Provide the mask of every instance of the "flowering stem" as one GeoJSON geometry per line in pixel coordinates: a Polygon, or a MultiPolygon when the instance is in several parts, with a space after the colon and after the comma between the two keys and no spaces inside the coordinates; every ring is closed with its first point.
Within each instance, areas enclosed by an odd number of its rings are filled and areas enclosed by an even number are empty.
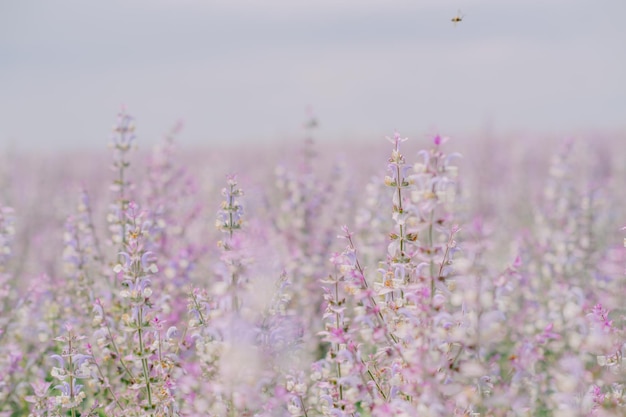
{"type": "MultiPolygon", "coordinates": [[[[335,283],[335,299],[338,304],[339,302],[339,286],[337,280],[335,283]]],[[[337,368],[338,380],[342,378],[341,368],[341,364],[337,361],[337,368]]],[[[337,381],[339,388],[339,400],[342,401],[343,399],[343,392],[342,385],[337,381]]],[[[336,328],[339,329],[340,327],[340,316],[338,312],[335,313],[336,319],[336,328]]],[[[339,346],[337,343],[337,353],[339,350],[339,346]]]]}
{"type": "Polygon", "coordinates": [[[127,366],[123,358],[115,341],[109,325],[106,319],[106,315],[104,311],[104,307],[100,304],[99,304],[102,309],[103,320],[105,324],[110,341],[111,339],[111,344],[116,354],[120,361],[120,363],[132,382],[134,383],[135,378],[127,366]]]}
{"type": "MultiPolygon", "coordinates": [[[[129,205],[129,201],[127,195],[127,188],[130,184],[126,179],[125,171],[131,164],[126,158],[132,146],[132,143],[135,137],[133,119],[130,115],[126,114],[124,108],[118,116],[118,123],[114,130],[114,137],[112,142],[115,152],[113,167],[117,169],[118,176],[114,181],[114,186],[113,190],[118,192],[117,208],[118,212],[118,219],[120,230],[120,243],[122,252],[128,243],[127,232],[128,227],[126,223],[125,214],[129,205]]],[[[117,281],[113,283],[116,285],[117,281]]]]}
{"type": "MultiPolygon", "coordinates": [[[[403,184],[404,180],[401,176],[400,165],[396,163],[396,179],[397,177],[396,183],[398,198],[398,207],[397,209],[399,214],[403,214],[402,197],[401,188],[403,184]]],[[[400,251],[401,257],[404,258],[404,224],[399,224],[400,251]]],[[[396,152],[399,152],[399,144],[400,143],[396,142],[396,152]]]]}
{"type": "MultiPolygon", "coordinates": [[[[229,217],[229,222],[228,224],[232,226],[233,224],[233,213],[232,209],[234,205],[234,198],[233,194],[235,185],[230,184],[230,190],[228,202],[229,211],[228,209],[229,217]]],[[[233,229],[231,226],[229,229],[229,236],[232,240],[233,233],[233,229]]]]}
{"type": "MultiPolygon", "coordinates": [[[[360,275],[361,279],[361,283],[364,289],[368,289],[369,287],[367,281],[365,277],[364,271],[359,262],[356,249],[352,240],[352,237],[350,233],[346,233],[347,238],[350,246],[350,249],[354,251],[355,259],[355,265],[360,275]]],[[[377,310],[377,314],[376,316],[379,321],[379,323],[385,330],[385,334],[392,339],[395,344],[398,344],[398,339],[391,333],[387,331],[387,326],[383,316],[381,312],[377,307],[378,306],[375,298],[370,295],[368,298],[375,310],[377,310]]]]}
{"type": "Polygon", "coordinates": [[[203,327],[206,323],[206,322],[202,313],[202,311],[201,307],[198,302],[197,299],[196,295],[195,295],[192,290],[192,299],[197,312],[198,312],[200,319],[200,323],[203,327]]]}
{"type": "MultiPolygon", "coordinates": [[[[119,181],[120,189],[119,198],[120,198],[119,202],[120,208],[119,206],[120,213],[126,212],[126,201],[125,197],[124,176],[124,172],[125,162],[122,158],[122,163],[120,167],[119,174],[119,181]]],[[[126,221],[123,220],[123,214],[122,214],[122,218],[121,223],[122,229],[121,233],[122,237],[122,248],[126,247],[127,240],[126,235],[126,221]]]]}
{"type": "Polygon", "coordinates": [[[387,397],[379,384],[377,380],[374,376],[370,369],[368,368],[367,370],[368,374],[373,382],[374,382],[379,392],[385,401],[387,401],[387,397]]]}
{"type": "MultiPolygon", "coordinates": [[[[73,363],[72,359],[73,355],[72,348],[72,335],[69,331],[68,342],[68,362],[69,376],[70,404],[73,404],[74,401],[74,386],[73,363]]],[[[72,417],[76,417],[76,412],[73,405],[70,409],[72,417]]]]}
{"type": "Polygon", "coordinates": [[[142,326],[143,318],[143,307],[139,307],[138,316],[138,331],[139,347],[140,353],[147,393],[148,399],[148,404],[150,409],[154,408],[153,407],[152,402],[152,398],[149,373],[148,360],[144,356],[144,347],[142,326]]]}
{"type": "Polygon", "coordinates": [[[304,402],[301,396],[298,396],[298,398],[300,401],[303,413],[304,413],[304,417],[308,417],[308,416],[304,402]]]}
{"type": "Polygon", "coordinates": [[[158,353],[159,363],[163,363],[162,354],[162,346],[161,335],[160,331],[157,331],[158,350],[158,353]]]}
{"type": "Polygon", "coordinates": [[[92,359],[94,364],[103,383],[106,381],[105,389],[107,389],[110,393],[114,400],[114,401],[120,410],[124,411],[124,408],[120,403],[117,397],[113,391],[110,385],[106,379],[104,375],[100,366],[93,355],[92,354],[92,359]]]}
{"type": "Polygon", "coordinates": [[[442,262],[441,262],[438,274],[438,276],[441,276],[445,263],[446,265],[446,260],[448,256],[450,247],[451,246],[454,234],[453,232],[450,236],[450,238],[447,245],[446,244],[446,248],[442,262]]]}

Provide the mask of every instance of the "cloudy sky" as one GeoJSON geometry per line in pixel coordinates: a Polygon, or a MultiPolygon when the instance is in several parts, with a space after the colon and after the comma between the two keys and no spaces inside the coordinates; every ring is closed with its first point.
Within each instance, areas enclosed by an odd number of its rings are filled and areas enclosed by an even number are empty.
{"type": "Polygon", "coordinates": [[[479,131],[487,127],[498,132],[519,131],[558,134],[584,129],[611,130],[626,129],[626,1],[622,0],[236,0],[118,0],[96,1],[72,0],[0,0],[0,144],[32,149],[105,147],[119,107],[124,103],[137,120],[138,135],[143,143],[155,143],[179,118],[185,122],[182,144],[250,143],[300,136],[307,106],[312,106],[320,121],[319,135],[328,138],[373,138],[396,130],[417,134],[438,131],[454,134],[479,131]],[[466,17],[455,27],[450,20],[460,10],[466,17]]]}

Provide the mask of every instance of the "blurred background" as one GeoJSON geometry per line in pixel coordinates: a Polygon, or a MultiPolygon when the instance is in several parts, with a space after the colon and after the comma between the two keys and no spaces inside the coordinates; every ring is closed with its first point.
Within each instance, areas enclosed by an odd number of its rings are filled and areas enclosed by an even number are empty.
{"type": "Polygon", "coordinates": [[[181,118],[186,126],[178,142],[184,146],[240,146],[247,143],[266,144],[302,138],[302,125],[310,108],[320,121],[318,140],[336,143],[346,140],[376,141],[397,129],[407,136],[441,132],[455,136],[489,133],[502,138],[510,134],[563,136],[583,132],[624,132],[626,109],[626,3],[622,0],[514,0],[360,1],[303,0],[225,1],[151,0],[86,2],[78,0],[43,1],[25,0],[17,1],[1,0],[0,5],[0,147],[27,150],[103,149],[122,104],[136,117],[140,144],[154,144],[181,118]],[[455,25],[450,20],[460,13],[464,20],[455,25]]]}

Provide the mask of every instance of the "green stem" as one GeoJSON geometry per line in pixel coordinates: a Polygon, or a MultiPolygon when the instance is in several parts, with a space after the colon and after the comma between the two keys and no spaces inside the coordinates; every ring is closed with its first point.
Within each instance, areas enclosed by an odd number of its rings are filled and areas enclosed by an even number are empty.
{"type": "Polygon", "coordinates": [[[308,417],[308,416],[304,402],[301,396],[297,397],[299,398],[301,405],[303,413],[304,413],[304,417],[308,417]]]}
{"type": "Polygon", "coordinates": [[[105,324],[110,341],[111,339],[111,344],[117,356],[120,360],[120,363],[132,382],[133,383],[135,382],[135,378],[127,366],[115,341],[112,333],[108,323],[106,319],[106,314],[103,307],[100,303],[103,313],[103,320],[105,324]]]}
{"type": "Polygon", "coordinates": [[[370,369],[367,369],[368,374],[373,382],[374,382],[379,392],[385,401],[388,401],[388,399],[378,382],[372,373],[370,369]]]}
{"type": "MultiPolygon", "coordinates": [[[[399,177],[401,174],[400,167],[397,163],[396,166],[396,182],[398,198],[398,213],[403,214],[402,197],[401,189],[404,179],[399,177]]],[[[400,254],[402,259],[404,259],[404,229],[403,225],[399,225],[400,239],[400,254]]]]}
{"type": "Polygon", "coordinates": [[[140,354],[142,358],[141,359],[146,386],[148,399],[148,404],[150,409],[154,408],[153,407],[149,373],[148,360],[144,357],[145,351],[144,353],[143,330],[142,325],[143,319],[143,307],[140,307],[138,314],[138,334],[140,354]]]}
{"type": "MultiPolygon", "coordinates": [[[[335,282],[335,299],[338,304],[339,302],[339,293],[338,286],[339,288],[338,282],[335,282]]],[[[342,385],[340,385],[339,381],[337,381],[339,389],[339,398],[341,402],[343,399],[343,392],[342,385]]],[[[341,366],[339,362],[338,361],[337,364],[337,369],[338,379],[342,379],[341,366]]],[[[340,318],[339,313],[336,313],[336,328],[339,329],[340,323],[340,318]]],[[[337,354],[339,349],[339,345],[337,345],[337,354]]]]}
{"type": "MultiPolygon", "coordinates": [[[[113,391],[109,383],[107,382],[105,386],[104,384],[105,389],[109,391],[114,400],[114,401],[120,410],[124,411],[124,408],[120,403],[117,397],[113,391]]],[[[94,365],[95,365],[101,380],[104,382],[106,379],[100,366],[98,362],[96,361],[94,356],[92,354],[92,358],[94,365]]]]}
{"type": "MultiPolygon", "coordinates": [[[[70,402],[73,403],[74,401],[74,377],[73,372],[72,349],[72,335],[71,330],[68,334],[68,364],[69,374],[70,402]]],[[[76,411],[73,405],[70,409],[72,417],[76,417],[76,411]]]]}
{"type": "MultiPolygon", "coordinates": [[[[369,288],[367,281],[364,274],[364,271],[360,264],[356,255],[356,249],[353,243],[352,239],[350,235],[348,235],[348,239],[351,249],[353,249],[355,253],[356,262],[356,266],[362,278],[362,284],[365,289],[369,288]]],[[[381,326],[385,329],[387,329],[387,326],[381,311],[379,309],[378,312],[377,317],[381,326]]],[[[387,331],[387,332],[392,341],[397,344],[398,340],[393,334],[387,331]]],[[[369,299],[375,309],[377,307],[377,303],[374,297],[370,296],[369,299]]]]}

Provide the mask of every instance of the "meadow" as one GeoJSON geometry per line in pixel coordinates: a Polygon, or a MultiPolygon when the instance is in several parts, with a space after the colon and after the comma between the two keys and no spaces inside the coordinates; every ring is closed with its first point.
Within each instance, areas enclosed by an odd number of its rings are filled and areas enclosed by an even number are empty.
{"type": "Polygon", "coordinates": [[[591,135],[579,138],[448,138],[443,135],[407,138],[395,131],[374,144],[319,142],[312,123],[291,144],[193,150],[177,146],[178,125],[153,149],[145,148],[133,118],[123,110],[118,116],[108,148],[93,152],[60,152],[52,155],[0,152],[0,416],[286,416],[302,417],[463,416],[626,416],[625,377],[626,330],[625,284],[626,167],[620,135],[591,135]]]}

